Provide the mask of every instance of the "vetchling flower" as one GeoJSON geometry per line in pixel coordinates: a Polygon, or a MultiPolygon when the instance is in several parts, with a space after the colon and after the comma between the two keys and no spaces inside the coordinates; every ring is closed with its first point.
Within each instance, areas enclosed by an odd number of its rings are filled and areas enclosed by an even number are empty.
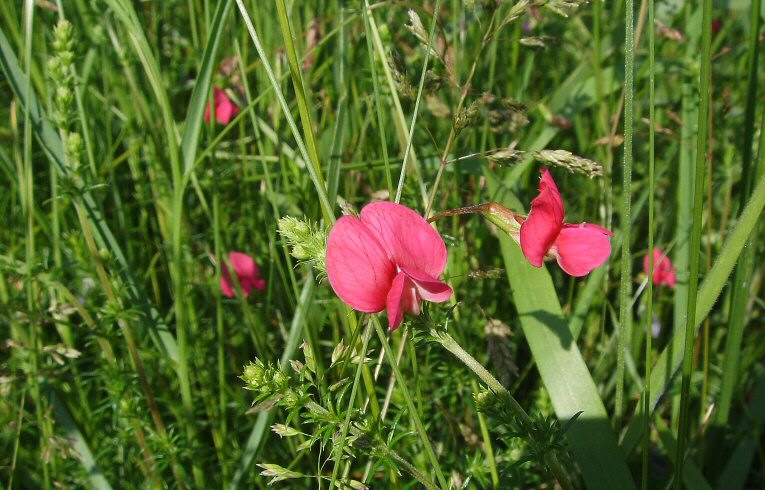
{"type": "Polygon", "coordinates": [[[528,261],[535,267],[541,267],[545,257],[555,258],[560,266],[567,274],[577,277],[586,275],[606,261],[611,253],[610,237],[614,234],[605,228],[589,223],[572,224],[564,223],[564,207],[561,196],[549,171],[543,167],[539,187],[539,195],[531,202],[531,210],[527,218],[522,222],[520,230],[520,246],[528,261]]]}
{"type": "Polygon", "coordinates": [[[336,294],[351,307],[361,312],[374,313],[387,309],[390,330],[395,330],[401,324],[405,312],[418,315],[422,301],[443,302],[450,298],[453,291],[447,284],[438,279],[444,270],[447,260],[446,248],[442,238],[420,215],[405,206],[388,202],[375,202],[363,207],[359,217],[343,216],[338,220],[329,234],[326,257],[327,273],[331,285],[336,294]]]}
{"type": "MultiPolygon", "coordinates": [[[[265,290],[266,281],[260,277],[260,272],[258,267],[253,258],[246,254],[239,252],[230,252],[228,256],[230,262],[233,267],[243,294],[246,299],[253,288],[259,291],[265,290]]],[[[234,283],[229,268],[224,260],[221,264],[221,289],[223,294],[230,298],[236,297],[234,283]]]]}
{"type": "MultiPolygon", "coordinates": [[[[676,283],[676,270],[669,259],[660,248],[653,248],[653,259],[654,265],[653,284],[660,286],[665,285],[670,287],[674,287],[676,283]]],[[[644,270],[647,277],[649,274],[649,254],[646,254],[643,261],[644,270]]]]}
{"type": "MultiPolygon", "coordinates": [[[[214,87],[213,99],[215,108],[215,118],[217,122],[223,125],[227,125],[239,112],[239,108],[228,96],[224,91],[216,87],[214,87]]],[[[211,111],[211,106],[208,102],[204,117],[206,122],[210,123],[211,111]]]]}

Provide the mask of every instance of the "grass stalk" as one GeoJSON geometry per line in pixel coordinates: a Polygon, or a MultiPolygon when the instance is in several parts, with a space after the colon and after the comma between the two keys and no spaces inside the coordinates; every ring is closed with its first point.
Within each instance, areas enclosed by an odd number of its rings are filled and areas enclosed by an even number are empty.
{"type": "Polygon", "coordinates": [[[622,202],[620,212],[622,241],[621,252],[620,301],[618,335],[614,424],[617,430],[621,427],[621,421],[624,411],[624,386],[625,356],[628,348],[626,340],[631,330],[632,314],[631,308],[632,284],[632,278],[631,255],[630,251],[632,232],[631,214],[632,194],[633,136],[634,104],[634,70],[635,48],[634,15],[634,0],[625,0],[625,80],[624,127],[624,156],[622,170],[622,202]]]}
{"type": "Polygon", "coordinates": [[[695,334],[697,298],[699,278],[703,193],[706,161],[708,157],[707,149],[709,144],[708,135],[711,65],[711,0],[704,0],[702,18],[702,57],[699,75],[700,79],[699,106],[699,128],[697,142],[696,164],[693,196],[694,208],[693,224],[690,239],[690,263],[686,317],[684,349],[677,449],[675,461],[675,470],[673,475],[674,489],[679,490],[682,485],[683,467],[690,429],[690,402],[691,394],[690,385],[693,368],[693,349],[695,334]]]}
{"type": "MultiPolygon", "coordinates": [[[[321,173],[317,154],[315,148],[310,154],[299,131],[282,92],[277,78],[268,59],[258,34],[242,0],[236,0],[241,15],[257,51],[277,99],[303,158],[320,202],[322,215],[329,225],[335,222],[333,208],[329,202],[321,173]]],[[[287,47],[289,58],[296,57],[291,31],[284,31],[289,25],[281,25],[285,22],[280,18],[280,22],[287,47]]],[[[310,120],[304,100],[302,105],[301,114],[307,138],[313,138],[310,120]]],[[[296,91],[303,91],[302,80],[296,61],[290,61],[291,69],[294,63],[297,72],[292,73],[293,81],[296,91]]]]}
{"type": "Polygon", "coordinates": [[[386,129],[381,91],[377,70],[377,63],[375,57],[369,15],[369,10],[364,5],[366,0],[360,0],[364,24],[367,49],[367,54],[369,61],[374,93],[376,111],[380,140],[380,144],[383,158],[387,188],[390,196],[394,194],[387,144],[386,129]]]}
{"type": "MultiPolygon", "coordinates": [[[[415,101],[415,105],[409,130],[401,169],[394,202],[400,202],[406,175],[407,165],[412,148],[415,129],[419,112],[420,103],[422,98],[424,85],[429,61],[431,53],[435,30],[438,20],[441,0],[436,0],[429,31],[428,42],[426,49],[425,57],[422,68],[415,101]]],[[[430,207],[430,200],[427,205],[430,207]]]]}
{"type": "Polygon", "coordinates": [[[646,299],[645,332],[644,387],[644,396],[642,400],[644,406],[645,422],[643,438],[643,448],[641,469],[642,473],[641,484],[643,490],[648,490],[648,480],[651,425],[650,409],[649,405],[651,388],[652,346],[653,334],[652,330],[653,318],[653,281],[655,266],[654,251],[655,183],[655,58],[655,9],[654,0],[648,0],[649,46],[649,137],[648,174],[648,255],[649,261],[646,299]]]}

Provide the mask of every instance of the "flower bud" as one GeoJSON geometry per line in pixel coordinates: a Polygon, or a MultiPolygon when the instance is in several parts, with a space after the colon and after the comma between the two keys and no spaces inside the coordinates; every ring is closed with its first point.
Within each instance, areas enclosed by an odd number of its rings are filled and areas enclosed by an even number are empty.
{"type": "Polygon", "coordinates": [[[72,38],[73,32],[73,26],[68,20],[60,20],[54,29],[52,46],[55,51],[59,52],[72,50],[73,42],[72,38]]]}

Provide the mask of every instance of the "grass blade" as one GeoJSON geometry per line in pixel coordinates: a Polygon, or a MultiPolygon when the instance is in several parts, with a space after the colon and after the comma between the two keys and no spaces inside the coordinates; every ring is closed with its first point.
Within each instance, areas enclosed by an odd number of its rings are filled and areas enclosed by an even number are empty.
{"type": "Polygon", "coordinates": [[[222,0],[217,5],[208,36],[197,77],[187,111],[184,132],[181,141],[181,149],[183,164],[184,179],[188,179],[194,167],[203,118],[211,85],[213,72],[215,66],[217,53],[224,30],[227,21],[233,4],[232,0],[222,0]]]}
{"type": "Polygon", "coordinates": [[[685,334],[677,452],[674,479],[675,490],[681,489],[686,444],[690,428],[690,385],[693,368],[693,350],[695,335],[697,294],[699,277],[702,219],[703,193],[706,161],[709,145],[708,134],[711,70],[711,0],[704,0],[702,20],[702,58],[700,72],[700,95],[699,124],[693,197],[694,205],[693,225],[690,240],[690,274],[688,288],[687,319],[685,323],[685,334]]]}
{"type": "Polygon", "coordinates": [[[631,299],[632,294],[631,259],[630,248],[632,224],[631,220],[633,140],[634,98],[634,37],[634,0],[626,0],[625,7],[625,94],[624,117],[624,148],[622,198],[622,203],[620,214],[622,236],[619,314],[616,383],[615,412],[614,416],[617,429],[621,427],[621,420],[624,410],[624,385],[625,355],[628,348],[625,342],[631,331],[632,316],[631,299]]]}

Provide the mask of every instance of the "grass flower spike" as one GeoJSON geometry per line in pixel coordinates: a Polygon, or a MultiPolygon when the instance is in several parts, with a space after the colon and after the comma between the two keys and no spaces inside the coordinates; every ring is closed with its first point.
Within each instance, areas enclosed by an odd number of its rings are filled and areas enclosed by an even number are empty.
{"type": "MultiPolygon", "coordinates": [[[[231,252],[228,256],[242,290],[244,297],[248,297],[252,289],[260,291],[265,290],[266,281],[260,277],[260,273],[259,268],[252,257],[246,254],[239,252],[231,252]]],[[[234,282],[228,266],[225,261],[221,265],[221,289],[223,294],[230,298],[236,297],[234,282]]]]}
{"type": "MultiPolygon", "coordinates": [[[[662,250],[658,248],[653,248],[653,255],[654,269],[653,280],[653,284],[660,286],[665,285],[673,288],[676,283],[676,270],[669,259],[662,250]]],[[[647,277],[649,274],[649,254],[646,254],[643,261],[644,270],[647,277]]]]}
{"type": "Polygon", "coordinates": [[[452,296],[452,289],[438,278],[444,270],[447,260],[446,248],[442,238],[418,213],[402,205],[388,202],[375,202],[361,209],[360,218],[345,216],[338,220],[329,235],[326,258],[328,278],[333,289],[340,298],[353,308],[361,312],[374,313],[387,309],[390,330],[395,330],[402,322],[404,313],[419,314],[422,301],[444,302],[452,296]]]}
{"type": "Polygon", "coordinates": [[[614,234],[603,227],[587,223],[573,224],[564,223],[564,206],[558,189],[549,171],[543,167],[539,189],[539,195],[531,202],[531,211],[522,224],[520,230],[520,246],[525,256],[532,265],[540,268],[545,257],[555,258],[562,269],[571,276],[579,277],[586,275],[607,261],[611,251],[610,238],[614,234]]]}
{"type": "MultiPolygon", "coordinates": [[[[239,113],[239,108],[228,96],[224,91],[214,86],[214,92],[213,96],[214,102],[215,118],[217,122],[223,125],[228,125],[231,120],[239,113]]],[[[209,103],[208,104],[205,111],[205,121],[209,123],[211,116],[211,107],[209,103]]]]}

